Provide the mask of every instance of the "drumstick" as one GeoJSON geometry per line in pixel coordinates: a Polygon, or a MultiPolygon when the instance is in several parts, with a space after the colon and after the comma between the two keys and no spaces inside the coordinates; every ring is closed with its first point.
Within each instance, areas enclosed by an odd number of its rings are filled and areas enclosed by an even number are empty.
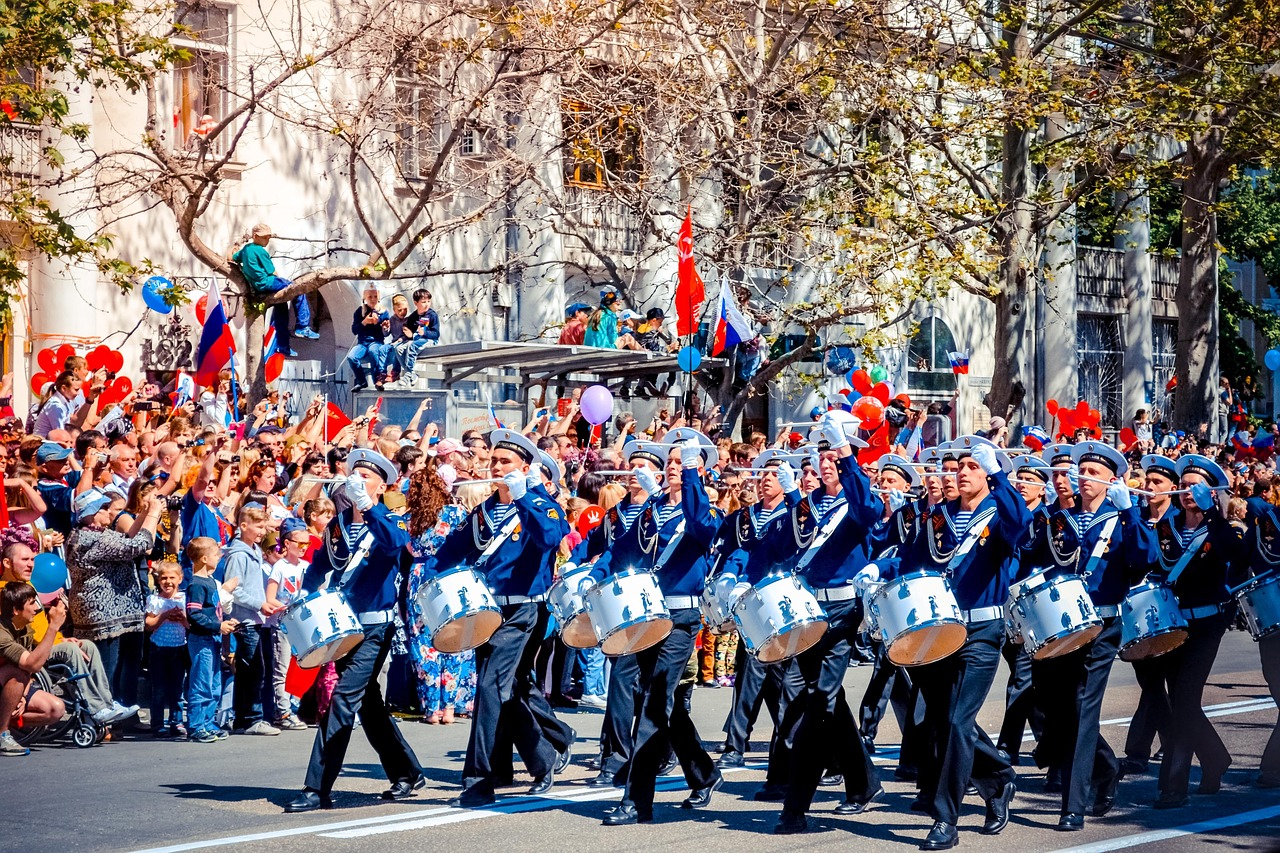
{"type": "MultiPolygon", "coordinates": [[[[598,474],[608,476],[630,476],[635,474],[637,469],[614,470],[602,469],[597,469],[591,471],[583,472],[598,474]]],[[[666,476],[663,471],[659,470],[650,472],[656,477],[666,476]]]]}
{"type": "MultiPolygon", "coordinates": [[[[1173,495],[1186,494],[1190,493],[1190,489],[1178,489],[1165,492],[1154,492],[1124,485],[1126,489],[1133,493],[1148,497],[1164,495],[1173,495]]],[[[1106,485],[1121,482],[1117,480],[1105,480],[1103,479],[1081,474],[1079,479],[1106,485]]],[[[1222,486],[1217,487],[1209,487],[1214,491],[1227,491],[1228,487],[1222,486]]]]}

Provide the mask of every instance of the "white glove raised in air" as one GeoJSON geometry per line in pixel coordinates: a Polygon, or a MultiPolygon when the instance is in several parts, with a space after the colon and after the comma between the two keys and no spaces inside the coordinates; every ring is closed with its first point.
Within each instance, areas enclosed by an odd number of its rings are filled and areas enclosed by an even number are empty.
{"type": "Polygon", "coordinates": [[[683,468],[687,470],[696,469],[699,465],[702,455],[702,447],[696,438],[690,438],[679,442],[679,448],[681,455],[681,463],[683,468]]]}
{"type": "Polygon", "coordinates": [[[1213,507],[1215,502],[1212,490],[1204,483],[1195,483],[1190,488],[1190,494],[1197,506],[1202,512],[1207,511],[1213,507]]]}
{"type": "Polygon", "coordinates": [[[659,484],[654,473],[645,468],[638,468],[635,472],[636,480],[651,497],[656,497],[662,494],[663,490],[659,484]]]}
{"type": "Polygon", "coordinates": [[[1123,511],[1132,507],[1132,501],[1131,494],[1126,486],[1123,482],[1116,481],[1109,484],[1107,490],[1107,499],[1118,509],[1123,511]]]}
{"type": "Polygon", "coordinates": [[[1073,493],[1079,493],[1079,466],[1073,463],[1068,469],[1068,479],[1073,493]]]}
{"type": "Polygon", "coordinates": [[[788,494],[798,489],[796,474],[795,470],[788,463],[784,461],[776,468],[776,475],[779,485],[783,489],[784,494],[788,494]]]}
{"type": "Polygon", "coordinates": [[[735,584],[731,589],[726,603],[727,609],[731,610],[741,598],[744,595],[752,590],[752,585],[744,581],[735,584]]]}
{"type": "Polygon", "coordinates": [[[880,577],[880,571],[878,565],[874,563],[869,563],[860,570],[855,576],[852,583],[860,590],[865,592],[872,585],[879,581],[880,577]]]}
{"type": "Polygon", "coordinates": [[[525,474],[517,471],[507,473],[503,478],[501,482],[505,485],[509,492],[512,500],[518,500],[527,494],[527,479],[525,474]]]}
{"type": "Polygon", "coordinates": [[[544,481],[538,472],[540,469],[536,466],[532,466],[525,479],[527,489],[530,490],[544,485],[544,481]]]}
{"type": "Polygon", "coordinates": [[[823,416],[821,423],[821,430],[830,448],[834,450],[848,445],[849,441],[842,424],[837,422],[829,413],[823,416]]]}
{"type": "Polygon", "coordinates": [[[359,474],[353,473],[347,477],[344,483],[345,493],[357,510],[364,512],[374,506],[374,501],[369,495],[365,480],[359,474]]]}
{"type": "Polygon", "coordinates": [[[1001,467],[995,449],[989,445],[983,444],[979,444],[972,449],[971,454],[972,458],[981,468],[988,475],[992,475],[1000,471],[1001,467]]]}
{"type": "Polygon", "coordinates": [[[891,489],[887,495],[889,508],[894,512],[906,505],[908,501],[907,497],[904,492],[898,489],[891,489]]]}

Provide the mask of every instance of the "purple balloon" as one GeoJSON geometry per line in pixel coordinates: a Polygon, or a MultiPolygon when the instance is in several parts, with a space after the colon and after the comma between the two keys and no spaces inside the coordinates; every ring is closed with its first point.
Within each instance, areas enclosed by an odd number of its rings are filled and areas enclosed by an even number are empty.
{"type": "Polygon", "coordinates": [[[580,410],[584,418],[593,425],[603,424],[613,416],[614,401],[611,392],[605,387],[601,385],[593,385],[584,390],[580,399],[580,410]]]}

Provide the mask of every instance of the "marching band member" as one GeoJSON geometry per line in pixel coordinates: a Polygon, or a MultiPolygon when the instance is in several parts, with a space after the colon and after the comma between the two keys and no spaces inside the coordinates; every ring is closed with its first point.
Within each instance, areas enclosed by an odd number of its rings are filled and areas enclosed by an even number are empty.
{"type": "MultiPolygon", "coordinates": [[[[707,466],[717,461],[716,447],[692,429],[676,428],[665,436],[678,444],[667,455],[665,470],[666,488],[662,496],[650,498],[636,520],[595,564],[590,575],[598,582],[614,571],[647,565],[656,575],[674,626],[663,642],[636,654],[640,675],[640,711],[634,730],[634,751],[630,760],[623,801],[604,815],[603,825],[612,826],[651,822],[657,773],[673,747],[692,793],[682,804],[683,808],[705,809],[724,780],[703,747],[685,706],[674,702],[676,688],[693,650],[695,636],[702,626],[699,602],[710,561],[709,551],[722,521],[718,510],[710,505],[702,480],[707,466]]],[[[642,482],[653,477],[638,474],[642,482]]]]}
{"type": "Polygon", "coordinates": [[[925,850],[946,850],[958,845],[957,818],[967,786],[971,781],[988,805],[982,834],[999,834],[1009,822],[1009,805],[1014,795],[1016,774],[975,720],[993,682],[1005,632],[1003,605],[1016,569],[1018,547],[1031,520],[1024,502],[1009,482],[995,445],[979,436],[962,436],[949,445],[959,467],[956,487],[960,497],[936,512],[917,538],[925,540],[927,558],[918,566],[950,575],[957,602],[968,623],[968,637],[961,650],[935,663],[916,667],[915,674],[925,698],[926,719],[938,760],[922,762],[920,802],[936,821],[920,847],[925,850]]]}
{"type": "Polygon", "coordinates": [[[1120,475],[1129,467],[1126,458],[1115,449],[1098,441],[1084,441],[1073,447],[1072,460],[1079,473],[1079,498],[1073,510],[1054,512],[1050,524],[1051,562],[1046,576],[1080,575],[1104,627],[1090,643],[1066,655],[1032,663],[1045,670],[1045,677],[1037,680],[1038,687],[1049,692],[1044,701],[1046,736],[1036,751],[1043,754],[1050,745],[1059,748],[1061,753],[1047,758],[1062,770],[1063,788],[1059,830],[1076,831],[1084,828],[1084,814],[1094,791],[1092,814],[1099,817],[1111,811],[1119,775],[1118,760],[1099,730],[1103,695],[1121,639],[1120,607],[1130,587],[1142,579],[1155,559],[1154,537],[1144,524],[1120,475]]]}
{"type": "Polygon", "coordinates": [[[505,620],[489,641],[476,650],[477,682],[473,718],[464,766],[462,792],[450,804],[456,807],[477,807],[494,803],[496,796],[495,748],[500,720],[515,742],[515,747],[535,781],[528,793],[544,795],[553,785],[557,757],[564,763],[538,720],[554,716],[544,696],[531,675],[536,647],[546,633],[547,613],[541,604],[553,579],[548,555],[553,555],[569,529],[556,504],[545,494],[540,475],[529,468],[539,458],[537,448],[520,433],[499,428],[491,434],[490,474],[500,481],[495,493],[473,511],[467,522],[446,537],[435,557],[435,569],[445,571],[465,562],[485,574],[505,620]]]}
{"type": "Polygon", "coordinates": [[[1078,473],[1072,460],[1072,445],[1068,443],[1056,443],[1045,446],[1041,452],[1041,458],[1052,468],[1051,481],[1054,494],[1048,509],[1050,513],[1060,510],[1068,510],[1075,504],[1079,486],[1078,473]]]}
{"type": "Polygon", "coordinates": [[[364,639],[351,654],[337,662],[338,679],[327,716],[317,730],[302,793],[284,807],[286,812],[302,812],[331,807],[330,791],[340,772],[357,714],[391,784],[383,799],[405,799],[426,784],[422,767],[386,707],[377,679],[390,651],[399,586],[399,567],[410,537],[404,518],[393,514],[378,499],[400,475],[396,466],[375,451],[358,447],[346,458],[350,474],[342,488],[351,505],[331,521],[325,534],[325,547],[319,549],[304,576],[299,600],[328,583],[330,589],[341,589],[363,627],[364,639]]]}
{"type": "Polygon", "coordinates": [[[1216,463],[1202,455],[1182,455],[1177,464],[1181,487],[1189,491],[1181,495],[1181,515],[1163,518],[1155,527],[1161,553],[1156,571],[1173,589],[1188,625],[1188,637],[1182,645],[1162,657],[1168,687],[1171,709],[1159,778],[1160,795],[1154,807],[1164,809],[1186,805],[1193,752],[1200,757],[1202,773],[1198,793],[1216,794],[1232,758],[1201,707],[1204,687],[1213,665],[1222,637],[1234,616],[1234,604],[1227,591],[1248,571],[1241,541],[1220,510],[1214,491],[1230,484],[1225,473],[1216,463]]]}
{"type": "MultiPolygon", "coordinates": [[[[1251,509],[1254,515],[1249,544],[1251,573],[1256,578],[1273,577],[1280,568],[1280,522],[1277,518],[1275,507],[1261,500],[1250,499],[1251,509]]],[[[1273,699],[1280,706],[1280,634],[1272,632],[1257,639],[1262,671],[1273,699]]],[[[1278,719],[1261,756],[1260,773],[1255,783],[1262,788],[1280,788],[1280,719],[1278,719]]]]}

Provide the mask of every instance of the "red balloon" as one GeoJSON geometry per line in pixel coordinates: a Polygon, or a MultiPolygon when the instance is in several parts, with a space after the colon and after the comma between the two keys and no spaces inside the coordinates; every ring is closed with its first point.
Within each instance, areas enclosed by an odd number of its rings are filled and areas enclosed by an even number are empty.
{"type": "Polygon", "coordinates": [[[1076,413],[1083,416],[1089,413],[1089,407],[1088,402],[1082,399],[1077,402],[1075,409],[1076,413]]]}
{"type": "Polygon", "coordinates": [[[1137,443],[1136,435],[1131,428],[1125,427],[1119,431],[1119,436],[1122,452],[1137,443]]]}
{"type": "Polygon", "coordinates": [[[106,359],[106,355],[111,349],[103,344],[86,353],[85,357],[88,368],[92,372],[96,372],[101,369],[105,369],[106,359]]]}
{"type": "Polygon", "coordinates": [[[579,534],[585,539],[592,530],[599,526],[602,522],[605,514],[603,509],[599,505],[591,504],[584,508],[579,516],[576,524],[576,528],[579,534]]]}
{"type": "Polygon", "coordinates": [[[208,307],[208,295],[204,294],[197,299],[195,303],[194,309],[197,320],[202,325],[204,324],[208,307]]]}
{"type": "Polygon", "coordinates": [[[119,373],[123,367],[123,356],[119,351],[109,350],[107,354],[105,368],[112,373],[119,373]]]}
{"type": "Polygon", "coordinates": [[[1089,409],[1086,420],[1086,424],[1092,427],[1096,427],[1100,424],[1101,416],[1100,412],[1095,409],[1089,409]]]}
{"type": "Polygon", "coordinates": [[[851,384],[855,390],[864,395],[871,393],[873,386],[869,374],[864,369],[859,369],[854,371],[851,377],[851,384]]]}
{"type": "Polygon", "coordinates": [[[37,363],[43,372],[48,373],[56,373],[59,369],[56,359],[55,351],[50,348],[46,348],[39,351],[37,355],[37,363]]]}
{"type": "Polygon", "coordinates": [[[859,462],[874,462],[889,451],[888,432],[888,424],[882,424],[879,428],[875,429],[868,438],[868,447],[859,451],[858,456],[859,462]]]}
{"type": "Polygon", "coordinates": [[[64,344],[59,346],[55,352],[55,372],[63,371],[66,360],[71,357],[76,355],[75,348],[69,344],[64,344]]]}
{"type": "Polygon", "coordinates": [[[859,399],[853,406],[853,414],[861,420],[864,429],[875,429],[882,423],[885,406],[877,397],[868,395],[859,399]]]}
{"type": "Polygon", "coordinates": [[[1050,416],[1056,416],[1059,412],[1059,403],[1054,399],[1050,399],[1046,401],[1046,410],[1050,416]]]}
{"type": "Polygon", "coordinates": [[[876,384],[871,391],[871,395],[885,405],[889,403],[891,395],[889,386],[886,383],[882,382],[876,384]]]}
{"type": "Polygon", "coordinates": [[[42,395],[44,390],[45,386],[53,382],[56,377],[53,373],[39,372],[32,376],[30,381],[33,392],[38,395],[42,395]]]}

